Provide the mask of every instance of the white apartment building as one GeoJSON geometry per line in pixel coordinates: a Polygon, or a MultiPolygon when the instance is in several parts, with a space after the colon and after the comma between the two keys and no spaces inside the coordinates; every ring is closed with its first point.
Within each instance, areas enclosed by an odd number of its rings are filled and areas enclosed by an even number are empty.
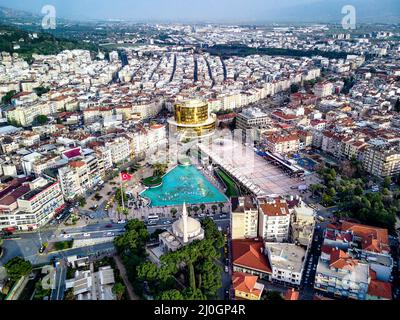
{"type": "Polygon", "coordinates": [[[279,199],[259,199],[259,236],[263,238],[265,241],[272,242],[282,242],[286,241],[289,237],[290,223],[291,217],[287,203],[283,200],[278,198],[279,199]]]}
{"type": "Polygon", "coordinates": [[[306,259],[305,260],[306,250],[301,247],[294,244],[284,243],[271,243],[265,242],[265,251],[271,266],[272,270],[271,280],[276,283],[290,285],[288,286],[300,287],[302,276],[304,270],[306,259]]]}
{"type": "Polygon", "coordinates": [[[41,177],[29,183],[25,183],[10,194],[9,199],[4,199],[4,201],[8,201],[9,206],[3,207],[0,216],[0,229],[13,228],[20,230],[33,230],[44,225],[58,213],[64,206],[64,200],[59,183],[50,181],[41,177]]]}

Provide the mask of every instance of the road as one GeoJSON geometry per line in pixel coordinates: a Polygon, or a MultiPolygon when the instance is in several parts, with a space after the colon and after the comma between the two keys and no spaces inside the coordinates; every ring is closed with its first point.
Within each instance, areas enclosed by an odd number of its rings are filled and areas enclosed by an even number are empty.
{"type": "MultiPolygon", "coordinates": [[[[106,221],[95,224],[79,227],[67,227],[63,229],[58,229],[54,228],[41,231],[41,236],[43,243],[48,242],[53,242],[71,240],[95,240],[101,238],[109,238],[111,242],[80,248],[76,248],[65,251],[40,255],[39,251],[41,244],[38,232],[23,233],[15,235],[19,238],[4,241],[4,245],[5,251],[3,256],[0,260],[0,265],[4,264],[13,257],[18,256],[23,257],[28,260],[34,265],[48,263],[55,257],[63,257],[73,255],[92,255],[96,253],[96,250],[109,250],[113,248],[112,242],[115,236],[123,233],[125,229],[125,225],[112,223],[106,221]]],[[[169,228],[176,219],[166,219],[161,219],[157,225],[148,226],[148,230],[151,234],[158,229],[162,229],[169,228]]],[[[215,222],[224,230],[230,225],[229,216],[222,218],[218,213],[215,217],[215,222]]]]}

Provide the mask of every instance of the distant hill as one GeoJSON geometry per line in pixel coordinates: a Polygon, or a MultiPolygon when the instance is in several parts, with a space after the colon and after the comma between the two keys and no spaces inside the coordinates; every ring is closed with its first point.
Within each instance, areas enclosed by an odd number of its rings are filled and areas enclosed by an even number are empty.
{"type": "Polygon", "coordinates": [[[47,55],[52,54],[56,54],[64,50],[83,49],[89,50],[95,53],[98,49],[97,45],[73,40],[58,38],[50,34],[24,31],[17,28],[3,25],[0,25],[0,51],[4,51],[12,53],[16,52],[29,62],[32,60],[32,54],[43,54],[47,55]]]}

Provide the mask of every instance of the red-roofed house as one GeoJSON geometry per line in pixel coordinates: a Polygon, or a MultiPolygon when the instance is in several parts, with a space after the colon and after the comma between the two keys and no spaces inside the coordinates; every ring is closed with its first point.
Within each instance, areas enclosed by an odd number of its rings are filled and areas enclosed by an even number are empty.
{"type": "Polygon", "coordinates": [[[241,272],[259,276],[261,279],[265,279],[269,280],[272,272],[269,262],[264,252],[264,245],[263,241],[257,240],[232,240],[233,270],[236,272],[241,272]]]}
{"type": "Polygon", "coordinates": [[[248,274],[240,272],[235,272],[232,277],[232,282],[233,288],[235,292],[235,297],[239,299],[252,300],[260,300],[264,289],[264,285],[257,282],[258,276],[248,274]]]}

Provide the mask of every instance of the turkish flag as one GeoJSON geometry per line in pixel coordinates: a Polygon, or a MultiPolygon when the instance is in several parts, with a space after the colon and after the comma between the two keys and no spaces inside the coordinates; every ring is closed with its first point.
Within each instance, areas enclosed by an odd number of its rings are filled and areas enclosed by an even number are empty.
{"type": "Polygon", "coordinates": [[[132,176],[127,173],[121,173],[121,177],[122,181],[129,181],[134,177],[132,176]]]}

